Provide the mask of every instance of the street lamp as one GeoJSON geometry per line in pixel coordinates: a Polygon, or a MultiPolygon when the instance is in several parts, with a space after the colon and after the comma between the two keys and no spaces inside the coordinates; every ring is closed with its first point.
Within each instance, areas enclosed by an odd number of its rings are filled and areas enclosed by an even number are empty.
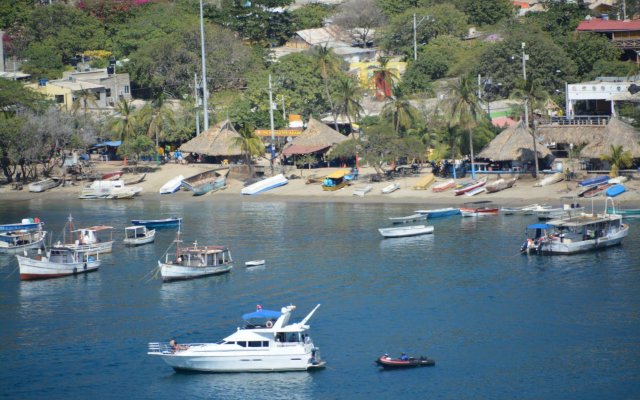
{"type": "MultiPolygon", "coordinates": [[[[539,176],[538,175],[539,169],[537,153],[537,144],[535,130],[535,125],[534,123],[532,129],[533,144],[535,167],[535,177],[539,176]]],[[[529,58],[529,55],[525,54],[525,49],[526,43],[522,41],[522,70],[525,87],[526,88],[527,75],[526,74],[526,62],[529,58]]],[[[528,101],[529,103],[528,95],[525,95],[524,103],[525,113],[525,123],[528,128],[529,126],[529,112],[528,101]]]]}

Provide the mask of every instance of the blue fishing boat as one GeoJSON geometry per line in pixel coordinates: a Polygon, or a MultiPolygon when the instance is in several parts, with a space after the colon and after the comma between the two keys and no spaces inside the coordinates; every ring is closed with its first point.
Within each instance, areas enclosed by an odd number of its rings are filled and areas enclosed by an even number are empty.
{"type": "Polygon", "coordinates": [[[609,176],[604,175],[602,176],[598,176],[584,180],[579,182],[579,186],[587,187],[588,186],[598,185],[600,184],[607,183],[609,179],[609,176]]]}
{"type": "Polygon", "coordinates": [[[609,197],[615,197],[625,192],[626,190],[625,186],[621,184],[617,184],[607,188],[605,194],[609,197]]]}
{"type": "Polygon", "coordinates": [[[228,168],[219,168],[208,171],[206,171],[182,180],[182,186],[193,192],[194,197],[224,188],[226,185],[226,180],[229,170],[228,168]]]}
{"type": "Polygon", "coordinates": [[[37,218],[33,219],[34,218],[25,218],[19,223],[6,224],[0,225],[0,232],[9,232],[21,230],[36,230],[41,226],[42,222],[37,218]]]}
{"type": "Polygon", "coordinates": [[[144,226],[150,229],[157,229],[178,227],[181,224],[182,218],[171,217],[173,218],[160,219],[152,220],[131,220],[133,225],[144,226]]]}
{"type": "Polygon", "coordinates": [[[457,208],[448,207],[450,208],[419,210],[414,211],[415,213],[420,214],[426,214],[429,219],[443,217],[460,214],[460,210],[457,208]]]}

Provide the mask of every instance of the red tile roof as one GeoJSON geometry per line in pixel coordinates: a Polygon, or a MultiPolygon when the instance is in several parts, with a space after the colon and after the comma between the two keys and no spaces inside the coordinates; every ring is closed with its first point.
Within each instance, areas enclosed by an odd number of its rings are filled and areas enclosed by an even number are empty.
{"type": "Polygon", "coordinates": [[[576,30],[579,31],[594,31],[599,32],[622,31],[640,31],[640,20],[612,20],[593,19],[581,21],[576,30]]]}

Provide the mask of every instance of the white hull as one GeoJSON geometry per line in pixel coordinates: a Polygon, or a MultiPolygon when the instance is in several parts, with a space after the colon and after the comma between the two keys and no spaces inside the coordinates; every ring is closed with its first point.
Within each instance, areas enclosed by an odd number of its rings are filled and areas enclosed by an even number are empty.
{"type": "Polygon", "coordinates": [[[17,254],[29,249],[35,249],[40,247],[43,245],[46,235],[46,231],[42,231],[42,232],[38,238],[32,242],[26,244],[18,245],[12,245],[6,242],[0,241],[0,254],[17,254]]]}
{"type": "Polygon", "coordinates": [[[142,245],[154,242],[155,238],[155,230],[151,230],[150,232],[149,230],[147,236],[134,238],[125,238],[123,242],[124,242],[125,245],[130,246],[135,246],[142,245]]]}
{"type": "Polygon", "coordinates": [[[77,251],[80,253],[111,253],[112,251],[113,241],[109,241],[107,242],[103,242],[85,245],[81,244],[64,244],[63,246],[77,251]]]}
{"type": "Polygon", "coordinates": [[[386,238],[391,238],[406,237],[433,233],[434,229],[434,226],[418,225],[413,226],[394,228],[382,228],[378,229],[379,233],[386,238]]]}
{"type": "Polygon", "coordinates": [[[249,261],[245,262],[245,266],[248,267],[258,266],[262,266],[265,264],[265,260],[252,260],[254,261],[249,261]]]}
{"type": "Polygon", "coordinates": [[[394,183],[382,189],[382,193],[384,194],[388,194],[400,189],[400,184],[396,183],[394,183]]]}
{"type": "Polygon", "coordinates": [[[564,178],[564,174],[562,173],[556,173],[554,174],[546,177],[540,180],[538,183],[534,184],[535,187],[539,187],[546,186],[562,181],[564,178]]]}
{"type": "Polygon", "coordinates": [[[179,175],[166,183],[159,189],[159,193],[162,194],[170,194],[175,192],[178,191],[182,184],[182,180],[184,180],[184,179],[183,175],[179,175]]]}
{"type": "Polygon", "coordinates": [[[363,197],[372,190],[372,186],[371,185],[367,185],[367,186],[360,188],[355,189],[353,193],[353,195],[363,197]]]}
{"type": "Polygon", "coordinates": [[[228,264],[217,266],[188,266],[167,264],[161,263],[160,266],[160,270],[163,281],[167,282],[171,281],[193,279],[213,275],[221,274],[229,272],[232,268],[232,265],[228,264]]]}
{"type": "Polygon", "coordinates": [[[466,196],[474,196],[481,193],[486,191],[486,188],[484,187],[480,187],[475,189],[474,189],[465,193],[466,196]]]}
{"type": "Polygon", "coordinates": [[[623,228],[617,231],[596,239],[582,240],[578,241],[562,240],[559,238],[542,243],[539,250],[540,254],[551,254],[566,255],[573,254],[600,249],[617,245],[619,245],[628,234],[629,229],[627,224],[623,228]]]}
{"type": "Polygon", "coordinates": [[[59,181],[50,178],[37,182],[36,182],[29,184],[28,188],[30,192],[38,193],[46,191],[59,185],[59,181]]]}
{"type": "Polygon", "coordinates": [[[288,179],[283,176],[283,174],[279,174],[272,177],[262,180],[244,188],[241,190],[241,194],[246,195],[254,195],[284,185],[288,183],[288,179]]]}
{"type": "Polygon", "coordinates": [[[101,261],[97,260],[84,262],[60,263],[51,262],[44,257],[40,260],[37,260],[19,255],[16,255],[19,265],[21,279],[26,280],[52,278],[94,271],[99,268],[101,261]]]}

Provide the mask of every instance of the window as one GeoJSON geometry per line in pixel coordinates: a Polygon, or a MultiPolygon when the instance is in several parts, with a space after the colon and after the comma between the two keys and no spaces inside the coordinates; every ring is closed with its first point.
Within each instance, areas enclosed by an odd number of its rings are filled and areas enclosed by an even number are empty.
{"type": "Polygon", "coordinates": [[[130,91],[129,86],[130,85],[124,85],[124,93],[129,94],[130,91]]]}
{"type": "Polygon", "coordinates": [[[111,90],[112,89],[108,88],[106,90],[106,97],[111,97],[111,90]]]}
{"type": "Polygon", "coordinates": [[[61,104],[65,103],[64,102],[64,95],[56,95],[55,98],[56,103],[61,104]]]}
{"type": "Polygon", "coordinates": [[[262,342],[260,341],[250,341],[248,342],[249,346],[247,347],[261,347],[262,342]]]}
{"type": "Polygon", "coordinates": [[[242,347],[247,347],[247,342],[245,341],[238,341],[237,344],[242,347]]]}
{"type": "Polygon", "coordinates": [[[262,341],[262,347],[269,347],[269,341],[262,341]]]}

